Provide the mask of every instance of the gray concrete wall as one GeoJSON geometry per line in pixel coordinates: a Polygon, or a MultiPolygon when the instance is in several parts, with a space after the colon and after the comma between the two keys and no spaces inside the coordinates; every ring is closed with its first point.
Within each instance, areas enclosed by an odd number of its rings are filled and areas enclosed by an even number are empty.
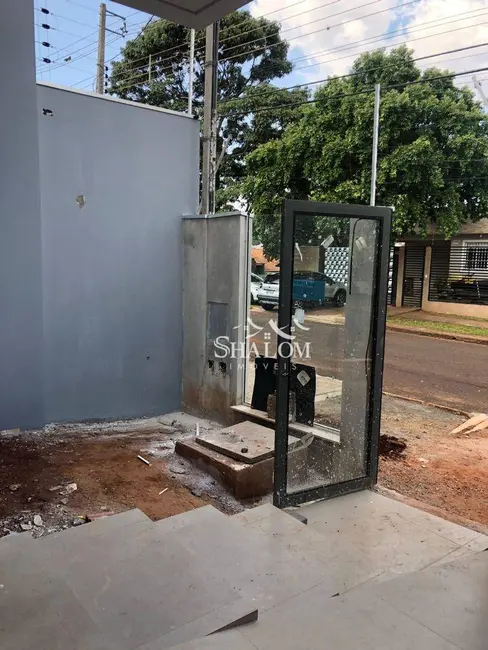
{"type": "Polygon", "coordinates": [[[198,199],[199,122],[179,115],[39,84],[38,101],[41,178],[43,270],[44,386],[46,421],[128,417],[158,414],[181,408],[182,319],[182,263],[181,222],[183,213],[194,213],[198,199]]]}
{"type": "Polygon", "coordinates": [[[0,429],[36,426],[43,423],[42,382],[41,239],[39,197],[39,164],[37,130],[33,13],[33,3],[26,0],[3,0],[0,27],[0,76],[2,91],[0,106],[0,364],[0,429]]]}
{"type": "Polygon", "coordinates": [[[216,352],[213,342],[215,336],[226,336],[237,344],[244,342],[244,327],[246,323],[247,278],[249,254],[248,237],[248,218],[239,214],[215,215],[210,218],[185,218],[183,224],[184,267],[183,288],[183,312],[184,334],[183,365],[183,406],[187,411],[204,414],[223,422],[233,422],[231,406],[241,402],[244,376],[244,359],[220,358],[221,350],[216,352]]]}

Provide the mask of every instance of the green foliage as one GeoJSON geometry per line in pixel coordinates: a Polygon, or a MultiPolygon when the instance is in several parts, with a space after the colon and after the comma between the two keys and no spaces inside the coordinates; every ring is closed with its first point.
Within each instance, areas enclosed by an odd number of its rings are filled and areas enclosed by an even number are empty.
{"type": "MultiPolygon", "coordinates": [[[[279,35],[279,23],[261,18],[255,18],[247,11],[239,11],[230,14],[221,20],[219,53],[218,88],[219,114],[217,156],[221,161],[217,176],[218,204],[222,207],[235,201],[241,194],[240,182],[245,172],[244,158],[257,146],[279,136],[298,113],[295,109],[281,109],[273,115],[262,113],[249,118],[249,112],[257,107],[286,103],[295,103],[307,95],[306,91],[285,91],[272,86],[270,82],[289,73],[293,67],[287,58],[288,45],[279,35]],[[225,117],[231,110],[241,114],[231,117],[225,117]],[[219,156],[225,142],[226,154],[219,156]]],[[[156,20],[122,50],[122,60],[113,63],[107,92],[123,98],[174,110],[186,111],[188,102],[188,78],[190,30],[164,20],[156,20]],[[151,55],[151,80],[149,80],[149,55],[151,55]]],[[[196,116],[203,119],[204,69],[205,55],[205,30],[196,31],[195,48],[194,110],[196,116]]]]}
{"type": "MultiPolygon", "coordinates": [[[[448,73],[434,68],[421,73],[412,59],[412,52],[405,47],[400,47],[389,53],[382,51],[360,55],[351,71],[359,74],[341,79],[333,78],[315,92],[316,103],[297,108],[301,118],[295,117],[280,137],[257,147],[246,159],[246,177],[242,185],[242,192],[254,215],[255,231],[260,237],[269,256],[276,256],[279,228],[277,224],[283,198],[368,204],[370,196],[374,93],[370,91],[376,82],[385,87],[423,79],[433,81],[382,90],[377,189],[377,204],[395,206],[394,231],[396,235],[418,233],[425,234],[431,221],[447,237],[457,232],[464,222],[488,216],[488,123],[484,112],[470,90],[457,88],[448,73]]],[[[315,242],[323,235],[323,224],[317,224],[315,242]]]]}

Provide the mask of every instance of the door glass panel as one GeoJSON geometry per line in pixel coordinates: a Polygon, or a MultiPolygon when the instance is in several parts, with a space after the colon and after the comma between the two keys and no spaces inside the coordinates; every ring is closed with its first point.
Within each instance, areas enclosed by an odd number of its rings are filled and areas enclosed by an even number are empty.
{"type": "Polygon", "coordinates": [[[245,402],[247,406],[251,406],[263,418],[275,419],[276,397],[276,368],[278,303],[279,299],[279,255],[281,230],[279,226],[281,219],[280,215],[266,217],[267,221],[278,224],[274,238],[270,241],[267,249],[260,244],[251,247],[250,273],[249,284],[250,291],[248,312],[245,326],[247,350],[246,359],[245,402]]]}
{"type": "Polygon", "coordinates": [[[281,354],[290,356],[289,377],[287,492],[292,493],[366,477],[370,437],[370,410],[372,383],[372,361],[374,353],[374,321],[380,226],[378,220],[353,217],[331,217],[322,215],[296,214],[293,254],[292,311],[291,339],[281,343],[281,354]]]}

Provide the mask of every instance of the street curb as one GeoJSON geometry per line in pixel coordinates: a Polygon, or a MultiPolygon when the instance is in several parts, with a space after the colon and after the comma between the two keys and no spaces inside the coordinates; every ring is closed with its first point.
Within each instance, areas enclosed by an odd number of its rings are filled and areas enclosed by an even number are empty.
{"type": "Polygon", "coordinates": [[[450,333],[422,328],[414,328],[406,326],[387,323],[387,330],[394,331],[402,333],[413,334],[448,340],[452,340],[483,345],[488,345],[488,337],[482,337],[470,335],[450,333]]]}
{"type": "Polygon", "coordinates": [[[460,409],[458,409],[425,401],[418,398],[408,397],[386,391],[383,391],[383,395],[390,397],[407,401],[420,404],[426,406],[440,409],[466,418],[470,418],[472,414],[469,413],[460,409]]]}

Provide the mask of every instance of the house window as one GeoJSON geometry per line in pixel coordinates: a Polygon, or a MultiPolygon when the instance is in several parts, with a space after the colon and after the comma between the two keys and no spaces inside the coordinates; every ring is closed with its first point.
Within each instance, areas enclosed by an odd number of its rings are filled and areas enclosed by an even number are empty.
{"type": "Polygon", "coordinates": [[[466,268],[467,272],[484,271],[488,270],[488,243],[484,242],[465,242],[465,252],[466,250],[465,259],[466,268]]]}

